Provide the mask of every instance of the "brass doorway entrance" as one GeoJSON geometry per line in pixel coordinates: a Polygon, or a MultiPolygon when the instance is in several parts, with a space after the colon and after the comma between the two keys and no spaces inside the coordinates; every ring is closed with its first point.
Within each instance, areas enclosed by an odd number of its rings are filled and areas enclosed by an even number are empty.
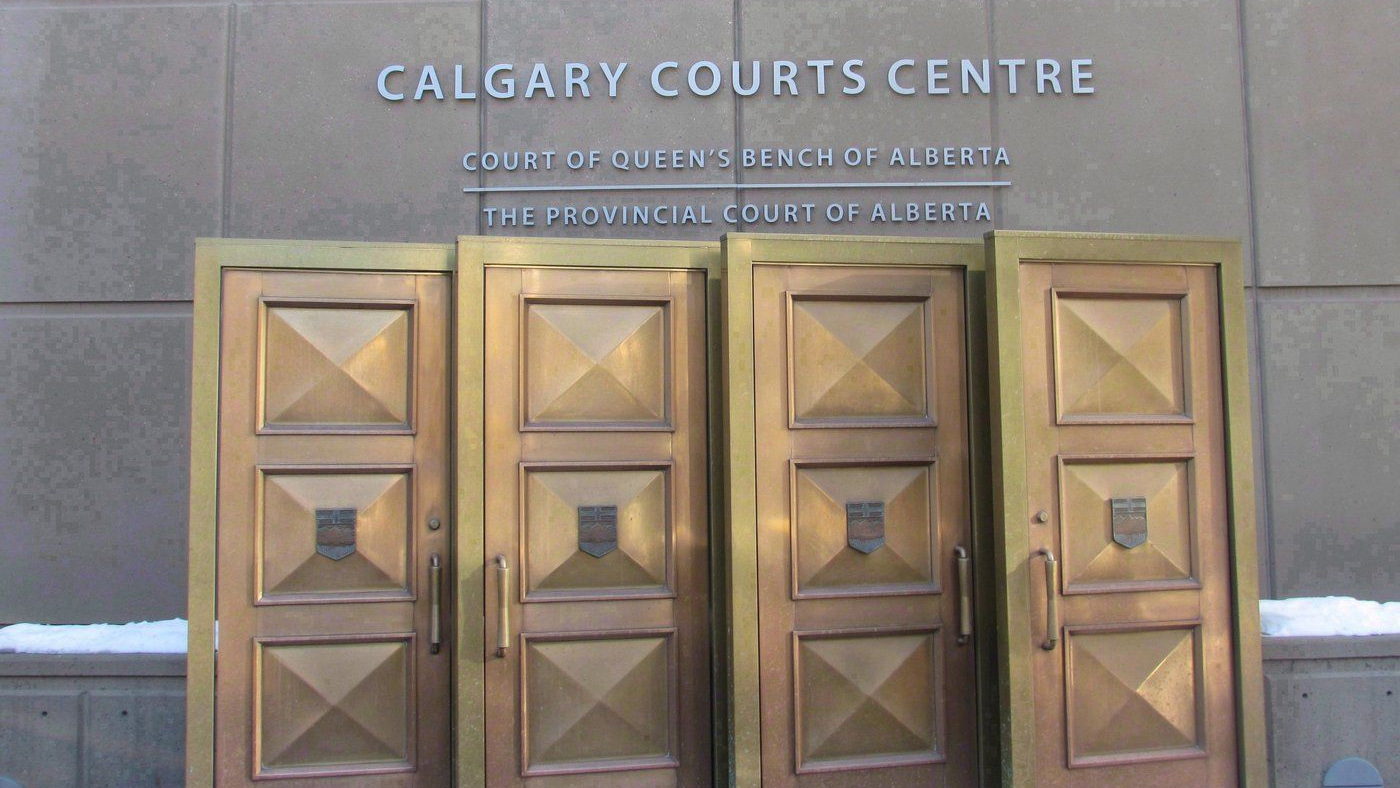
{"type": "Polygon", "coordinates": [[[737,556],[753,545],[757,586],[756,621],[735,601],[736,727],[743,723],[746,667],[756,667],[761,770],[763,786],[973,786],[978,772],[971,609],[971,521],[964,297],[965,270],[953,263],[966,246],[785,240],[731,236],[726,242],[726,294],[729,325],[729,420],[732,538],[737,556]],[[743,653],[746,624],[756,625],[757,654],[743,653]]]}
{"type": "MultiPolygon", "coordinates": [[[[550,267],[547,254],[536,267],[488,266],[485,271],[485,525],[483,562],[486,568],[485,784],[494,788],[522,785],[615,786],[707,786],[711,784],[706,333],[706,271],[550,267]]],[[[638,245],[611,250],[612,265],[655,256],[638,245]]]]}
{"type": "Polygon", "coordinates": [[[1263,773],[1248,410],[1237,243],[1114,236],[995,233],[988,242],[732,234],[719,244],[460,238],[457,246],[208,240],[198,243],[191,487],[188,784],[204,788],[267,781],[304,786],[710,786],[780,786],[971,785],[998,769],[1006,786],[1253,784],[1263,773]]]}
{"type": "Polygon", "coordinates": [[[226,271],[223,276],[219,481],[218,666],[216,685],[216,780],[221,787],[277,778],[280,785],[334,788],[355,786],[432,787],[449,786],[451,647],[443,629],[450,558],[447,391],[450,279],[442,275],[226,271]]]}
{"type": "Polygon", "coordinates": [[[1000,395],[1000,481],[1008,624],[1006,693],[1015,784],[1075,788],[1130,785],[1145,788],[1240,785],[1257,767],[1257,604],[1253,598],[1252,500],[1248,491],[1248,388],[1241,368],[1229,378],[1223,353],[1243,351],[1241,334],[1222,342],[1222,322],[1240,314],[1222,298],[1240,298],[1237,244],[1204,240],[997,233],[993,239],[994,320],[1000,337],[992,359],[1000,395]]]}
{"type": "Polygon", "coordinates": [[[1047,616],[1033,670],[1036,700],[1038,786],[1136,786],[1227,785],[1236,783],[1227,532],[1214,524],[1226,522],[1216,296],[1212,270],[1177,266],[1101,266],[1045,263],[1022,266],[1021,295],[1026,364],[1027,480],[1030,500],[1033,574],[1045,573],[1046,583],[1033,583],[1029,608],[1047,616]]]}

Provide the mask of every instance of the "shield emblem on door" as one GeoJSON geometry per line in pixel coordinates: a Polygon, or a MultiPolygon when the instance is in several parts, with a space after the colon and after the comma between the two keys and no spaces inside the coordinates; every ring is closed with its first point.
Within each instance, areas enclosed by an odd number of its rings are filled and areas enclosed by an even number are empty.
{"type": "Polygon", "coordinates": [[[1147,541],[1147,507],[1145,497],[1111,498],[1112,530],[1114,541],[1124,547],[1130,549],[1140,546],[1147,541]]]}
{"type": "Polygon", "coordinates": [[[578,544],[581,551],[598,559],[617,549],[617,508],[614,504],[604,506],[578,506],[578,544]]]}
{"type": "Polygon", "coordinates": [[[356,508],[319,508],[315,510],[316,524],[316,549],[318,553],[333,560],[340,560],[355,552],[357,513],[356,508]]]}
{"type": "Polygon", "coordinates": [[[885,537],[884,502],[851,502],[846,504],[848,543],[850,547],[864,554],[869,554],[884,545],[885,537]]]}

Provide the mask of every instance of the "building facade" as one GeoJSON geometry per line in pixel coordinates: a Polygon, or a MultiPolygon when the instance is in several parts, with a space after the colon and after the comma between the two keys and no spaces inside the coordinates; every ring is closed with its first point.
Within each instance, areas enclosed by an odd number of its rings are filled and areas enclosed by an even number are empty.
{"type": "Polygon", "coordinates": [[[451,243],[460,236],[715,242],[728,232],[975,239],[999,229],[1215,236],[1240,241],[1248,335],[1261,596],[1344,595],[1385,600],[1400,597],[1394,460],[1400,416],[1400,275],[1388,242],[1400,195],[1393,3],[1356,1],[941,3],[722,2],[280,3],[94,4],[15,1],[0,4],[0,399],[0,623],[128,621],[186,615],[195,238],[451,243]]]}

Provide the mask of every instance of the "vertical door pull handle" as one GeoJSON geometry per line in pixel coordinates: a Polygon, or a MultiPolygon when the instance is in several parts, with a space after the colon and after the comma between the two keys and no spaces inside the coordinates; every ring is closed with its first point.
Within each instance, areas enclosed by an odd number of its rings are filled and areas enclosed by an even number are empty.
{"type": "Polygon", "coordinates": [[[954,553],[957,571],[957,580],[959,596],[959,618],[957,643],[961,645],[965,644],[970,640],[973,630],[970,567],[970,557],[968,552],[962,545],[954,546],[954,553]]]}
{"type": "Polygon", "coordinates": [[[442,632],[442,594],[443,570],[441,558],[436,552],[430,555],[429,572],[430,604],[430,619],[429,650],[433,655],[441,652],[442,632]]]}
{"type": "Polygon", "coordinates": [[[493,561],[497,570],[498,612],[498,619],[496,657],[505,657],[510,642],[509,603],[509,569],[505,555],[498,554],[493,561]]]}
{"type": "Polygon", "coordinates": [[[1048,650],[1055,650],[1059,637],[1059,616],[1058,603],[1059,569],[1055,555],[1047,548],[1042,548],[1036,553],[1044,557],[1046,562],[1045,580],[1046,584],[1046,638],[1041,644],[1041,649],[1048,650]]]}

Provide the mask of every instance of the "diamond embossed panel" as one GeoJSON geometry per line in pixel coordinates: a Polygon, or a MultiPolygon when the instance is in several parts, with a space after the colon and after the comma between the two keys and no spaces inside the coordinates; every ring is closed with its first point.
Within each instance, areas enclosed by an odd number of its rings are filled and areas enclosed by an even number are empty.
{"type": "Polygon", "coordinates": [[[527,596],[536,599],[669,594],[670,519],[667,466],[600,469],[526,467],[524,471],[525,505],[523,526],[527,596]],[[579,507],[616,506],[616,548],[596,557],[580,547],[579,507]]]}
{"type": "Polygon", "coordinates": [[[314,431],[372,428],[406,430],[410,427],[411,309],[303,307],[267,305],[265,318],[264,369],[262,427],[273,429],[306,429],[314,431]]]}
{"type": "Polygon", "coordinates": [[[1196,627],[1107,632],[1069,631],[1067,646],[1068,739],[1071,765],[1129,761],[1167,756],[1193,757],[1200,754],[1199,733],[1202,724],[1198,710],[1200,693],[1196,627]]]}
{"type": "Polygon", "coordinates": [[[1152,298],[1090,297],[1057,295],[1055,302],[1057,407],[1061,421],[1143,418],[1181,417],[1187,414],[1181,297],[1152,298]]]}
{"type": "Polygon", "coordinates": [[[1094,461],[1068,459],[1062,463],[1060,478],[1062,540],[1064,555],[1066,592],[1194,587],[1192,489],[1190,478],[1191,461],[1182,458],[1157,461],[1129,460],[1094,461]],[[1111,499],[1145,497],[1148,527],[1146,542],[1129,550],[1114,540],[1111,499]]]}
{"type": "Polygon", "coordinates": [[[408,641],[306,643],[294,644],[259,643],[258,647],[257,714],[254,734],[259,774],[314,769],[317,773],[369,769],[411,768],[411,736],[410,671],[408,641]]]}
{"type": "Polygon", "coordinates": [[[942,761],[936,709],[937,678],[935,664],[936,635],[931,631],[884,634],[838,635],[807,635],[795,632],[797,744],[798,772],[869,768],[877,766],[942,761]]]}
{"type": "Polygon", "coordinates": [[[789,358],[790,408],[792,426],[843,426],[843,422],[927,424],[932,420],[926,363],[927,319],[924,300],[834,300],[794,297],[790,303],[790,331],[792,351],[789,358]]]}
{"type": "Polygon", "coordinates": [[[524,428],[549,429],[630,427],[662,430],[668,426],[668,309],[665,303],[610,302],[604,303],[550,303],[526,300],[525,334],[524,428]]]}
{"type": "Polygon", "coordinates": [[[901,465],[859,464],[831,467],[795,465],[795,514],[793,521],[794,593],[798,597],[933,592],[935,535],[933,513],[937,511],[935,486],[932,475],[933,462],[901,465]],[[854,502],[884,501],[884,544],[868,553],[849,545],[847,506],[854,502]]]}
{"type": "Polygon", "coordinates": [[[262,501],[258,563],[262,603],[325,601],[370,595],[398,599],[408,596],[411,475],[406,471],[387,473],[262,473],[262,501]],[[337,560],[318,552],[316,510],[330,508],[356,510],[354,551],[337,560]]]}
{"type": "Polygon", "coordinates": [[[675,765],[673,742],[675,732],[672,637],[668,632],[646,636],[556,640],[526,637],[524,660],[524,714],[526,727],[522,758],[527,774],[561,771],[640,768],[675,765]]]}

